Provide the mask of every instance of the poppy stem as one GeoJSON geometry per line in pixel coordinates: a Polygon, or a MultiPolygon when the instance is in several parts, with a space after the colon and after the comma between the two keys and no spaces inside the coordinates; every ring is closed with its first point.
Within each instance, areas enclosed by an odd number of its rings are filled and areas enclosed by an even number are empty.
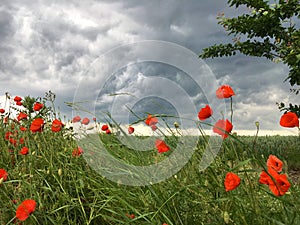
{"type": "Polygon", "coordinates": [[[231,117],[230,121],[232,124],[233,119],[233,102],[232,97],[230,97],[230,102],[231,112],[231,116],[230,119],[231,117]]]}
{"type": "Polygon", "coordinates": [[[257,131],[256,129],[256,134],[254,138],[253,145],[253,150],[254,148],[258,137],[259,129],[259,123],[257,120],[255,123],[256,127],[257,131]]]}

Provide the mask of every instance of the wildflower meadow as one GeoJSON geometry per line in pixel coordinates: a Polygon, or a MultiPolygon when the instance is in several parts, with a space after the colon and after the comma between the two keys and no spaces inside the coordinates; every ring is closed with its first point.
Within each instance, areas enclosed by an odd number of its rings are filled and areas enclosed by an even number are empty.
{"type": "MultiPolygon", "coordinates": [[[[181,136],[180,124],[176,123],[167,127],[170,132],[161,134],[157,139],[155,134],[163,132],[161,127],[167,115],[149,114],[124,128],[113,118],[104,122],[98,122],[95,116],[81,118],[78,114],[71,118],[66,118],[55,108],[55,96],[51,91],[43,97],[22,97],[6,94],[6,103],[0,107],[0,224],[54,224],[123,224],[156,225],[239,224],[290,224],[300,224],[299,208],[300,204],[299,172],[300,168],[300,136],[248,136],[239,136],[232,132],[234,128],[232,102],[236,94],[233,87],[224,84],[215,91],[215,98],[221,101],[226,99],[231,111],[231,118],[214,120],[215,109],[208,104],[201,108],[194,123],[201,135],[197,136],[197,144],[193,147],[194,153],[187,163],[173,175],[162,181],[147,185],[125,185],[108,179],[90,166],[90,160],[97,161],[97,147],[91,151],[82,144],[85,140],[89,141],[88,135],[94,135],[102,144],[110,155],[119,160],[128,164],[144,166],[161,163],[170,156],[176,147],[180,152],[181,146],[189,146],[190,136],[181,136]],[[202,130],[202,125],[210,118],[212,122],[210,126],[215,137],[223,139],[219,151],[203,171],[198,168],[211,137],[202,130]],[[152,149],[145,151],[137,151],[120,141],[120,136],[129,142],[133,140],[143,140],[149,138],[139,134],[137,127],[139,123],[144,124],[153,134],[152,149]],[[87,132],[90,125],[97,131],[92,134],[79,135],[75,127],[87,132]]],[[[299,118],[295,113],[287,112],[277,122],[287,129],[299,129],[299,118]]],[[[144,148],[143,144],[138,144],[140,149],[144,148]]],[[[259,133],[259,122],[256,126],[259,133]]],[[[126,179],[131,180],[130,175],[126,179]]]]}

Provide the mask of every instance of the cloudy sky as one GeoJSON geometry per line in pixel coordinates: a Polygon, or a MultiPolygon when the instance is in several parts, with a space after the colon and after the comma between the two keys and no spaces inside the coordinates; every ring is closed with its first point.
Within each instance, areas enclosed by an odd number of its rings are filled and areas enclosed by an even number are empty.
{"type": "Polygon", "coordinates": [[[64,102],[75,102],[101,117],[100,112],[108,111],[115,115],[115,119],[124,123],[135,121],[128,109],[140,116],[144,113],[164,113],[193,119],[197,119],[196,111],[207,104],[211,104],[216,114],[228,116],[229,102],[216,101],[212,95],[218,85],[227,84],[232,86],[236,94],[233,99],[234,113],[234,130],[255,130],[255,121],[259,121],[262,130],[284,130],[279,125],[280,114],[275,103],[280,101],[299,103],[299,99],[289,93],[289,84],[283,82],[288,73],[288,68],[279,63],[273,63],[261,58],[249,57],[238,55],[233,57],[203,60],[197,59],[203,48],[218,43],[230,42],[231,38],[217,22],[216,17],[219,12],[224,12],[228,16],[238,15],[239,12],[247,12],[247,9],[237,10],[227,6],[226,1],[214,0],[195,0],[183,1],[169,0],[161,1],[157,0],[149,1],[132,0],[128,1],[118,0],[87,0],[83,1],[67,0],[54,1],[50,0],[1,0],[0,9],[0,96],[8,92],[13,95],[38,97],[50,90],[57,95],[56,104],[60,108],[61,114],[70,117],[75,113],[64,102]],[[148,42],[144,40],[156,40],[148,42]]]}

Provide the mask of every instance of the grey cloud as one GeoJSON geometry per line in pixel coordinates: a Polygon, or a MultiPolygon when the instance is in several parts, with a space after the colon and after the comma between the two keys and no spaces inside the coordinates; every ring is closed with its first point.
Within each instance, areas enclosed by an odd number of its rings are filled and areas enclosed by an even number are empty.
{"type": "MultiPolygon", "coordinates": [[[[120,45],[148,39],[154,39],[174,42],[190,49],[197,54],[201,53],[202,49],[216,43],[230,42],[231,38],[217,22],[216,17],[217,13],[224,11],[226,15],[238,15],[238,10],[228,8],[225,1],[214,0],[210,1],[201,1],[197,0],[185,1],[168,0],[140,1],[136,0],[128,1],[91,0],[85,1],[37,1],[3,0],[0,9],[0,70],[1,90],[9,91],[13,94],[28,95],[43,95],[45,91],[50,89],[57,94],[57,102],[65,113],[69,113],[70,109],[63,104],[64,101],[72,101],[76,93],[84,99],[90,100],[91,95],[95,101],[99,93],[99,88],[106,84],[106,91],[97,106],[101,109],[107,108],[111,100],[108,94],[117,91],[146,96],[152,93],[163,94],[163,83],[156,84],[151,78],[157,75],[163,75],[184,89],[198,108],[203,107],[205,95],[183,72],[170,68],[165,65],[136,65],[129,69],[124,67],[124,74],[120,73],[114,80],[106,80],[112,71],[116,73],[121,71],[113,71],[108,68],[120,68],[119,61],[125,58],[130,59],[135,53],[131,52],[129,48],[102,61],[102,65],[96,65],[102,57],[106,57],[105,53],[120,45]],[[30,93],[23,89],[25,84],[30,93]],[[83,91],[77,90],[79,84],[83,91]]],[[[205,60],[212,70],[220,85],[226,82],[232,86],[236,93],[234,99],[236,127],[253,129],[253,121],[261,120],[266,128],[271,128],[280,114],[276,108],[275,101],[285,100],[289,101],[288,84],[281,84],[287,73],[287,68],[280,64],[275,64],[266,60],[238,55],[232,57],[209,59],[205,60]]],[[[127,101],[131,101],[130,96],[123,95],[116,97],[122,111],[127,101]]],[[[170,98],[176,95],[176,101],[184,106],[186,99],[182,96],[177,96],[171,89],[170,98]]],[[[157,49],[144,49],[143,52],[154,51],[168,57],[170,53],[157,49]]],[[[214,109],[217,114],[219,109],[214,109]]]]}
{"type": "Polygon", "coordinates": [[[0,33],[0,40],[5,41],[5,39],[10,38],[14,33],[13,16],[9,13],[5,11],[1,10],[0,13],[0,28],[1,26],[0,33]]]}

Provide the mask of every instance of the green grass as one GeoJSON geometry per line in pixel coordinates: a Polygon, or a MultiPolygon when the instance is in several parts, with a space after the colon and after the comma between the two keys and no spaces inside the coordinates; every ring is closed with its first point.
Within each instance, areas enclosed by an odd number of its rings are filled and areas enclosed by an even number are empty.
{"type": "MultiPolygon", "coordinates": [[[[0,167],[8,172],[8,179],[0,182],[0,225],[20,224],[16,217],[16,209],[24,199],[34,199],[37,203],[36,210],[21,224],[65,225],[69,224],[102,225],[113,224],[161,225],[165,223],[169,225],[227,224],[248,225],[267,224],[288,225],[299,224],[300,189],[298,183],[290,179],[291,186],[287,193],[280,197],[275,196],[266,186],[259,183],[260,172],[266,168],[266,162],[270,154],[275,155],[284,162],[283,174],[300,169],[300,155],[299,150],[300,138],[293,136],[239,137],[231,135],[223,141],[217,155],[207,168],[202,162],[204,156],[209,160],[211,156],[207,150],[218,142],[219,138],[204,136],[199,137],[170,135],[163,138],[171,150],[160,155],[155,148],[156,137],[127,136],[107,135],[105,133],[88,135],[79,140],[74,138],[73,132],[65,128],[55,133],[51,131],[51,123],[56,116],[55,110],[45,107],[35,115],[45,119],[46,123],[42,132],[33,133],[28,129],[35,116],[30,114],[28,120],[17,122],[10,120],[7,124],[0,120],[0,167]],[[142,180],[151,180],[153,175],[170,174],[170,176],[157,182],[149,183],[137,186],[127,186],[111,178],[124,179],[134,185],[138,173],[142,180]],[[119,163],[108,161],[108,156],[126,165],[137,166],[166,165],[160,170],[151,171],[148,175],[137,170],[131,171],[126,167],[120,167],[119,163]],[[241,178],[241,183],[236,189],[226,192],[224,186],[224,178],[228,172],[233,172],[241,178]],[[24,143],[14,146],[5,137],[7,132],[12,132],[15,139],[24,138],[24,143]],[[73,157],[72,152],[79,144],[84,150],[83,156],[73,157]],[[29,154],[24,156],[19,153],[22,146],[29,147],[29,154]],[[26,131],[20,131],[20,126],[28,127],[26,131]],[[127,216],[134,214],[134,219],[127,216]]],[[[27,97],[22,104],[30,110],[37,99],[27,97]]],[[[55,100],[51,96],[46,96],[51,103],[55,100]]]]}
{"type": "MultiPolygon", "coordinates": [[[[170,224],[234,224],[297,224],[300,220],[298,211],[300,204],[300,193],[298,185],[292,185],[288,193],[281,197],[274,196],[267,187],[258,183],[259,175],[269,155],[273,154],[285,161],[288,168],[299,169],[299,137],[259,137],[253,147],[253,137],[231,137],[225,140],[217,157],[211,165],[204,171],[199,171],[199,166],[207,141],[208,137],[200,137],[194,153],[188,163],[176,174],[163,182],[146,186],[127,186],[115,183],[102,176],[91,168],[83,156],[77,157],[72,157],[72,152],[78,143],[64,131],[55,133],[48,129],[44,129],[43,133],[18,132],[19,137],[25,137],[25,144],[30,150],[30,154],[25,156],[18,154],[19,146],[14,147],[4,138],[7,131],[11,129],[9,125],[0,124],[0,168],[6,169],[9,174],[9,179],[0,185],[0,224],[13,224],[16,208],[23,199],[31,198],[37,201],[37,210],[22,224],[161,224],[165,223],[170,224]],[[236,189],[230,192],[226,192],[223,184],[225,175],[229,170],[238,174],[242,180],[241,185],[236,189]],[[128,218],[126,214],[135,214],[135,219],[128,218]],[[8,149],[13,149],[13,155],[9,153],[8,149]],[[62,169],[62,174],[57,173],[62,169]],[[16,204],[11,201],[16,200],[16,204]]],[[[163,154],[158,154],[154,147],[148,151],[137,151],[122,144],[115,135],[106,135],[100,134],[99,138],[110,154],[126,163],[134,165],[150,165],[164,160],[171,153],[163,154]]],[[[177,145],[177,137],[171,136],[165,141],[174,149],[177,145]]],[[[188,137],[183,137],[184,143],[188,142],[188,137]]],[[[14,130],[18,130],[19,125],[15,124],[14,130]]]]}

